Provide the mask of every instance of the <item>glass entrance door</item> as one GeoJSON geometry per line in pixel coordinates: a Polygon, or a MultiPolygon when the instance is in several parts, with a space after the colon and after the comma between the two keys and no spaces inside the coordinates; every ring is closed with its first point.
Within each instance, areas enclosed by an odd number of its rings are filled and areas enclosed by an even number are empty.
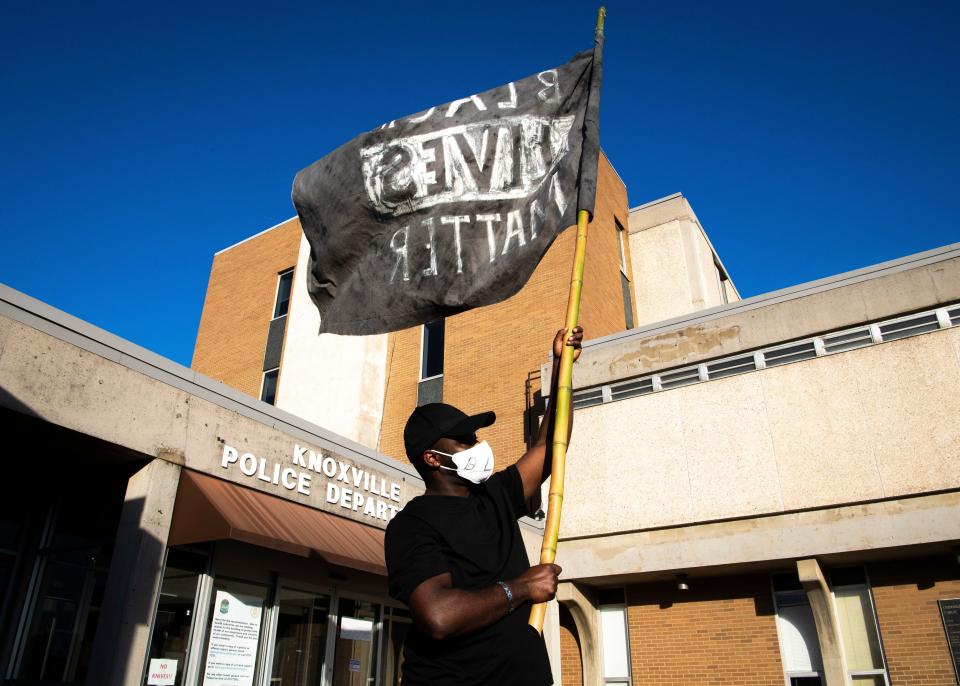
{"type": "Polygon", "coordinates": [[[376,681],[376,666],[380,616],[380,606],[371,602],[356,600],[341,596],[338,603],[337,628],[332,686],[372,686],[376,681]]]}
{"type": "Polygon", "coordinates": [[[276,628],[270,686],[322,686],[322,675],[327,643],[330,603],[329,595],[284,588],[280,588],[275,608],[276,618],[276,628]]]}

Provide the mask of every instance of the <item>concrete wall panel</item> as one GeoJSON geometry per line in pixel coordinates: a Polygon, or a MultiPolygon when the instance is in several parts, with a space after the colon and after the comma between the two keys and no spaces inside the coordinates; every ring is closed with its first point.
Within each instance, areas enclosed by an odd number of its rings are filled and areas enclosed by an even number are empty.
{"type": "Polygon", "coordinates": [[[556,562],[563,567],[565,580],[602,580],[610,584],[609,576],[628,578],[708,567],[736,569],[762,561],[791,559],[957,540],[960,536],[960,520],[957,516],[960,493],[948,493],[718,522],[692,524],[612,535],[569,539],[564,522],[556,562]]]}
{"type": "Polygon", "coordinates": [[[632,280],[635,288],[637,308],[635,322],[637,326],[693,311],[687,267],[679,219],[639,232],[629,234],[629,242],[632,261],[632,280]]]}
{"type": "Polygon", "coordinates": [[[860,400],[869,419],[867,440],[874,446],[885,496],[960,487],[960,366],[955,353],[960,337],[960,329],[953,329],[881,345],[851,356],[859,380],[860,400]]]}
{"type": "Polygon", "coordinates": [[[115,443],[117,436],[124,436],[124,446],[151,457],[168,450],[179,450],[185,438],[186,416],[189,411],[188,395],[149,377],[131,372],[121,365],[8,319],[3,319],[16,345],[7,345],[0,360],[0,372],[6,404],[11,408],[95,437],[115,443]]]}
{"type": "Polygon", "coordinates": [[[767,403],[765,411],[773,441],[784,506],[787,510],[880,498],[884,493],[876,460],[874,441],[869,432],[871,421],[860,400],[859,370],[851,355],[840,354],[820,360],[815,364],[792,364],[760,374],[767,403]]]}
{"type": "Polygon", "coordinates": [[[306,280],[310,245],[302,236],[295,275],[276,406],[374,449],[377,447],[383,413],[386,367],[387,336],[339,336],[331,334],[318,334],[320,316],[307,291],[306,280]]]}
{"type": "Polygon", "coordinates": [[[564,536],[584,536],[859,502],[960,487],[960,363],[960,329],[952,328],[869,347],[578,410],[570,454],[564,536]]]}
{"type": "Polygon", "coordinates": [[[713,382],[718,387],[712,392],[700,392],[700,388],[688,387],[679,390],[684,432],[684,448],[690,472],[690,497],[694,505],[690,520],[699,521],[782,510],[782,500],[772,441],[767,424],[761,381],[758,375],[744,375],[713,382]]]}
{"type": "Polygon", "coordinates": [[[610,531],[667,524],[688,519],[692,512],[690,478],[683,446],[684,431],[678,394],[665,394],[658,399],[642,398],[612,404],[602,409],[592,408],[578,411],[567,464],[563,528],[563,536],[585,535],[597,529],[610,531]],[[595,431],[609,420],[619,428],[615,431],[595,431]]]}

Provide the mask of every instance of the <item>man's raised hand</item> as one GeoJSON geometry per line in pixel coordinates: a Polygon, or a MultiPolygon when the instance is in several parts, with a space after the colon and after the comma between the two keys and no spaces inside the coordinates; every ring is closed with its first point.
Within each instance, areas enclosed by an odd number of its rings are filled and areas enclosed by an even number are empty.
{"type": "Polygon", "coordinates": [[[553,352],[555,360],[559,360],[561,356],[564,344],[568,345],[574,348],[574,362],[580,357],[583,335],[583,328],[577,325],[569,336],[566,336],[567,331],[565,328],[558,331],[553,342],[553,352]]]}

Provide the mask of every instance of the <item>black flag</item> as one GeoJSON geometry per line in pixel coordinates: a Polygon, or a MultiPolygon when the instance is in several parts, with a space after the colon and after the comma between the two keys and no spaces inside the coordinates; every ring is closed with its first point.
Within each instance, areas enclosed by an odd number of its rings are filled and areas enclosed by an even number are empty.
{"type": "Polygon", "coordinates": [[[321,332],[361,335],[397,330],[507,299],[522,288],[558,234],[576,222],[577,209],[593,212],[599,150],[598,118],[602,35],[598,32],[595,49],[577,54],[567,64],[388,123],[345,144],[296,175],[292,197],[311,248],[307,288],[321,315],[321,332]]]}

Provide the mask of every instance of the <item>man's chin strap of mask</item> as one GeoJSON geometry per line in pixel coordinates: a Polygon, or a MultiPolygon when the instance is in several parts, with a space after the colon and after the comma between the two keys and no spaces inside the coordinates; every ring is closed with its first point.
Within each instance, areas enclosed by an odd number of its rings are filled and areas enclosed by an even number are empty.
{"type": "Polygon", "coordinates": [[[433,449],[429,451],[452,458],[456,468],[451,468],[439,464],[440,468],[455,472],[461,477],[473,483],[478,484],[485,482],[491,475],[493,471],[493,451],[487,442],[483,441],[466,450],[452,454],[433,449]]]}

